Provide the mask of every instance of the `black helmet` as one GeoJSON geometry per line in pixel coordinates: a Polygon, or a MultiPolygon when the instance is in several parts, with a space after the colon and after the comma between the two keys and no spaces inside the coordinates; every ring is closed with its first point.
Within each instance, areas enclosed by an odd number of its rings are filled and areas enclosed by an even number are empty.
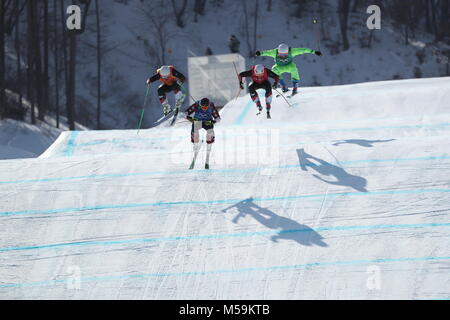
{"type": "Polygon", "coordinates": [[[200,102],[200,107],[205,110],[207,110],[210,104],[210,100],[207,98],[203,98],[200,102]]]}

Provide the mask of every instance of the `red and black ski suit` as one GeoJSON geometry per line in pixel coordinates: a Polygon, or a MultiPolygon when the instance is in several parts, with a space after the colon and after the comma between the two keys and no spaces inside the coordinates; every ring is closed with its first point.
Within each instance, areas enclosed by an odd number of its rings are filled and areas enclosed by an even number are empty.
{"type": "Polygon", "coordinates": [[[256,66],[253,66],[251,70],[246,71],[239,73],[239,79],[241,86],[243,77],[251,77],[252,81],[253,82],[249,85],[249,89],[251,97],[258,107],[262,107],[260,102],[259,97],[256,91],[258,89],[265,89],[266,106],[268,111],[271,109],[272,97],[272,87],[268,77],[272,77],[275,81],[273,86],[278,85],[279,77],[274,72],[269,69],[265,68],[263,75],[256,75],[254,70],[256,66]]]}
{"type": "Polygon", "coordinates": [[[158,89],[158,93],[161,104],[164,104],[166,100],[166,93],[173,91],[175,95],[176,100],[180,99],[182,95],[181,88],[177,81],[181,81],[183,84],[186,80],[184,75],[178,71],[172,66],[170,66],[171,72],[168,78],[162,78],[158,69],[155,75],[148,79],[147,83],[150,84],[157,81],[161,81],[162,83],[158,89]]]}

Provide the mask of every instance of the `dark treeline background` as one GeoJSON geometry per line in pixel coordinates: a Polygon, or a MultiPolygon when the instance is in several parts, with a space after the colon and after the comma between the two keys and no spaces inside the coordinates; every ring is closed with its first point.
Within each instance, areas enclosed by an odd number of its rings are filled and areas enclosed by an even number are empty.
{"type": "MultiPolygon", "coordinates": [[[[96,119],[91,121],[96,124],[97,129],[101,129],[102,99],[102,56],[107,49],[102,42],[101,5],[106,2],[97,0],[0,0],[0,119],[9,118],[28,120],[34,124],[39,120],[43,121],[46,114],[52,114],[56,120],[56,127],[60,127],[60,116],[64,116],[70,129],[74,131],[77,118],[77,65],[81,63],[78,54],[86,45],[96,52],[96,78],[97,102],[96,119]],[[82,12],[82,30],[71,31],[66,28],[67,7],[72,4],[80,5],[82,12]],[[86,19],[96,19],[89,24],[96,26],[94,30],[88,32],[96,32],[95,45],[80,41],[86,34],[86,19]],[[6,65],[6,60],[15,61],[15,65],[6,65]],[[7,43],[12,44],[7,48],[7,43]]],[[[347,36],[349,14],[358,10],[364,10],[370,5],[375,4],[381,6],[383,19],[389,18],[404,35],[405,42],[419,30],[432,34],[435,42],[444,41],[448,42],[450,37],[450,17],[449,0],[338,0],[337,6],[342,42],[342,51],[348,50],[350,46],[347,36]]],[[[186,23],[183,17],[187,10],[192,10],[195,17],[207,14],[207,0],[173,0],[165,2],[174,9],[172,19],[179,28],[184,28],[186,23]]],[[[293,16],[302,17],[306,9],[317,0],[283,0],[296,8],[293,16]]],[[[268,11],[272,10],[275,0],[260,0],[260,7],[268,11]]],[[[329,0],[319,0],[321,4],[329,0]]],[[[209,0],[217,3],[222,0],[209,0]]]]}

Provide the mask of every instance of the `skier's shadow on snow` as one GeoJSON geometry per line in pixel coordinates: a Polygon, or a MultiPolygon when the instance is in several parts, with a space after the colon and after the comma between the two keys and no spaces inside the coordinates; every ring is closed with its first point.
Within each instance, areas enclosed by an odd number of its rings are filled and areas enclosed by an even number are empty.
{"type": "Polygon", "coordinates": [[[300,224],[292,219],[280,216],[265,208],[261,207],[254,203],[254,198],[249,198],[225,209],[221,211],[226,212],[234,208],[238,209],[238,214],[233,218],[233,223],[237,223],[241,217],[250,216],[263,225],[271,229],[280,229],[280,231],[271,237],[272,242],[277,242],[280,240],[292,240],[302,245],[309,246],[315,245],[323,247],[329,247],[323,240],[322,236],[308,226],[300,224]]]}
{"type": "Polygon", "coordinates": [[[370,148],[374,147],[374,144],[379,143],[385,143],[394,141],[397,139],[381,140],[373,140],[355,139],[351,139],[347,140],[340,140],[333,144],[334,146],[338,146],[342,144],[355,144],[364,147],[370,148]]]}
{"type": "Polygon", "coordinates": [[[312,169],[322,176],[333,176],[337,180],[333,181],[327,180],[318,175],[313,174],[314,177],[320,180],[329,184],[336,185],[351,187],[357,191],[362,192],[368,192],[366,188],[367,182],[365,178],[358,176],[352,175],[347,172],[342,168],[334,165],[323,160],[313,156],[305,152],[304,149],[297,149],[298,156],[300,165],[303,171],[308,171],[308,168],[312,169]]]}

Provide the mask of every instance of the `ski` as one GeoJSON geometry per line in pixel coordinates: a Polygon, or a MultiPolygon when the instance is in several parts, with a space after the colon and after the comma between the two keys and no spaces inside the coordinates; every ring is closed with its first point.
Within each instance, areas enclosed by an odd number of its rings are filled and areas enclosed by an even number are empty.
{"type": "Polygon", "coordinates": [[[196,150],[194,145],[194,155],[193,159],[189,168],[189,170],[193,170],[195,166],[197,158],[201,148],[202,144],[203,143],[199,143],[198,147],[197,148],[196,150]]]}
{"type": "MultiPolygon", "coordinates": [[[[278,98],[282,95],[280,94],[276,95],[276,97],[278,98]]],[[[284,94],[290,92],[290,90],[289,90],[285,92],[282,93],[284,94]]]]}
{"type": "Polygon", "coordinates": [[[162,116],[162,117],[155,121],[154,125],[158,125],[163,122],[169,119],[173,110],[171,112],[166,115],[162,116]]]}
{"type": "Polygon", "coordinates": [[[170,126],[173,126],[175,123],[177,119],[179,113],[179,109],[178,107],[175,111],[174,116],[173,114],[173,118],[171,122],[170,126]]]}
{"type": "Polygon", "coordinates": [[[207,146],[207,153],[205,163],[205,169],[208,170],[210,169],[210,167],[209,163],[210,157],[212,146],[213,145],[209,144],[207,146]]]}

